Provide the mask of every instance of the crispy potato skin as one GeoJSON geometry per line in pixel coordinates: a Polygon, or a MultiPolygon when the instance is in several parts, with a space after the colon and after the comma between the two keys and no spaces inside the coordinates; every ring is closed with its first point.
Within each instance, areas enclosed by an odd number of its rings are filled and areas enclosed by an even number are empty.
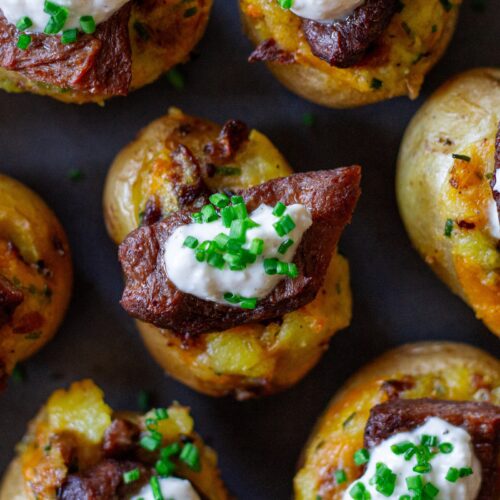
{"type": "Polygon", "coordinates": [[[318,104],[335,108],[356,107],[407,94],[412,99],[417,98],[425,76],[444,53],[454,31],[461,1],[453,1],[453,8],[447,13],[438,0],[411,0],[404,2],[405,6],[401,12],[395,14],[389,26],[381,37],[374,52],[358,65],[344,69],[333,67],[312,54],[311,50],[300,29],[300,18],[288,11],[282,10],[276,0],[239,0],[244,29],[255,46],[270,38],[275,39],[279,47],[295,55],[296,62],[292,64],[268,63],[269,68],[281,82],[291,91],[318,104]],[[382,81],[382,86],[378,89],[371,87],[374,79],[382,81]]]}
{"type": "MultiPolygon", "coordinates": [[[[89,379],[73,384],[68,391],[56,391],[29,425],[27,433],[18,447],[17,456],[11,463],[4,476],[0,488],[0,500],[35,500],[34,493],[27,482],[35,483],[39,498],[50,500],[56,498],[57,484],[60,484],[68,472],[60,457],[58,443],[69,438],[76,444],[79,463],[85,462],[85,468],[93,465],[101,459],[98,450],[105,430],[113,418],[125,418],[137,424],[141,429],[145,429],[145,416],[130,412],[114,412],[104,403],[102,391],[89,379]],[[49,439],[53,445],[47,453],[40,450],[49,439]],[[75,415],[73,419],[64,420],[64,415],[75,415]],[[72,427],[75,420],[79,421],[72,427]]],[[[226,500],[230,498],[222,481],[217,464],[217,455],[194,430],[194,422],[187,408],[175,403],[169,407],[169,417],[162,425],[161,430],[166,444],[178,440],[180,435],[189,436],[200,450],[201,472],[192,471],[182,463],[178,464],[177,472],[179,476],[190,480],[198,492],[209,500],[226,500]]]]}
{"type": "Polygon", "coordinates": [[[72,282],[72,264],[68,242],[63,229],[54,214],[38,196],[25,186],[11,178],[0,174],[0,273],[24,293],[24,300],[15,310],[10,322],[0,327],[0,362],[4,362],[7,373],[10,374],[16,363],[29,357],[42,347],[54,335],[62,320],[70,298],[72,282]],[[37,265],[43,261],[44,267],[37,265]]]}
{"type": "Polygon", "coordinates": [[[483,68],[470,71],[456,77],[445,84],[425,103],[412,120],[404,136],[399,155],[396,185],[400,212],[412,242],[425,260],[445,283],[468,303],[493,333],[500,335],[500,259],[495,240],[491,236],[488,229],[487,209],[491,194],[488,177],[494,170],[494,145],[500,113],[500,70],[483,68]],[[453,220],[453,231],[449,238],[445,236],[444,230],[447,219],[453,220]],[[461,228],[456,224],[463,220],[474,223],[474,229],[461,228]],[[471,162],[451,158],[452,153],[470,156],[471,162]]]}
{"type": "MultiPolygon", "coordinates": [[[[209,0],[191,0],[186,3],[181,3],[177,0],[147,0],[140,2],[133,0],[129,29],[132,53],[132,75],[131,92],[154,81],[161,75],[176,65],[187,61],[190,53],[201,38],[205,31],[213,1],[209,0]],[[149,30],[149,39],[143,39],[136,28],[137,23],[147,26],[149,30]],[[195,14],[187,17],[183,16],[186,9],[196,9],[195,14]]],[[[9,92],[29,92],[52,97],[63,102],[81,104],[91,102],[102,104],[106,97],[85,94],[81,92],[74,92],[30,80],[16,72],[10,71],[0,68],[0,88],[9,92]]]]}
{"type": "Polygon", "coordinates": [[[500,404],[500,362],[486,353],[465,344],[442,342],[423,342],[414,344],[409,344],[388,352],[356,373],[333,398],[325,412],[317,423],[303,452],[294,482],[295,500],[316,500],[318,494],[325,500],[340,500],[344,491],[350,483],[362,474],[362,468],[354,464],[353,453],[363,447],[364,429],[372,407],[387,400],[387,395],[382,388],[383,381],[404,380],[411,376],[415,384],[412,388],[402,393],[400,397],[413,399],[427,397],[440,399],[489,401],[495,404],[500,404]],[[341,468],[346,471],[348,481],[341,485],[334,484],[333,473],[341,468]]]}
{"type": "MultiPolygon", "coordinates": [[[[291,386],[313,367],[327,347],[330,336],[350,323],[352,305],[348,265],[343,257],[334,255],[324,285],[314,301],[302,308],[284,316],[282,323],[250,324],[224,331],[202,335],[185,346],[174,333],[141,322],[137,323],[146,345],[155,359],[169,374],[198,391],[214,396],[233,395],[240,399],[270,394],[291,386]]],[[[147,199],[153,194],[158,196],[165,211],[178,209],[169,172],[171,165],[169,154],[180,142],[188,146],[197,157],[201,155],[203,146],[217,136],[220,127],[209,122],[187,116],[177,109],[171,109],[168,115],[152,123],[127,147],[118,155],[109,173],[104,192],[104,211],[107,228],[112,239],[118,243],[139,224],[139,213],[143,210],[147,199]],[[186,136],[179,135],[179,128],[191,130],[186,136]]],[[[243,188],[262,183],[272,178],[289,175],[292,171],[285,160],[265,136],[253,130],[248,141],[238,153],[233,164],[242,170],[240,174],[228,176],[216,175],[205,180],[212,189],[243,188]]]]}

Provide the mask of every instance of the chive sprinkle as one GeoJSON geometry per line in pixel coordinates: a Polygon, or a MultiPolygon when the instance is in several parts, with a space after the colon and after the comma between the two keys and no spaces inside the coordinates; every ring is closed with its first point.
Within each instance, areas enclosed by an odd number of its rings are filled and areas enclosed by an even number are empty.
{"type": "Polygon", "coordinates": [[[458,469],[454,467],[450,467],[445,477],[446,480],[450,482],[455,483],[458,479],[460,476],[459,470],[458,469]]]}
{"type": "Polygon", "coordinates": [[[23,31],[31,27],[33,24],[32,20],[27,16],[24,16],[17,22],[16,27],[18,30],[23,31]]]}
{"type": "Polygon", "coordinates": [[[187,465],[191,469],[196,472],[200,472],[201,468],[200,456],[199,451],[196,445],[188,442],[184,446],[178,458],[187,465]]]}
{"type": "Polygon", "coordinates": [[[452,158],[455,159],[461,160],[462,161],[469,162],[471,161],[471,157],[467,155],[457,154],[452,154],[452,158]]]}
{"type": "Polygon", "coordinates": [[[136,468],[131,470],[124,473],[123,474],[123,480],[125,484],[129,484],[138,480],[140,476],[140,472],[138,468],[136,468]]]}
{"type": "Polygon", "coordinates": [[[439,446],[439,450],[444,454],[448,454],[452,452],[454,448],[453,444],[446,442],[445,443],[441,443],[439,446]]]}
{"type": "Polygon", "coordinates": [[[287,10],[288,10],[292,7],[293,3],[293,0],[278,0],[278,2],[281,8],[287,10]]]}
{"type": "Polygon", "coordinates": [[[76,28],[72,28],[74,29],[70,29],[63,31],[61,38],[61,43],[64,44],[68,44],[76,42],[78,36],[78,32],[76,28]]]}
{"type": "Polygon", "coordinates": [[[96,23],[93,17],[89,15],[87,16],[82,16],[79,21],[80,23],[80,27],[83,32],[87,34],[93,34],[96,30],[96,23]]]}
{"type": "Polygon", "coordinates": [[[172,475],[175,469],[175,465],[168,459],[161,459],[156,462],[155,467],[156,472],[161,476],[159,477],[168,477],[172,475]]]}
{"type": "Polygon", "coordinates": [[[342,484],[346,482],[347,480],[347,476],[344,470],[343,469],[339,469],[334,472],[334,474],[335,480],[337,484],[342,484]]]}
{"type": "Polygon", "coordinates": [[[21,34],[18,39],[17,43],[17,47],[21,50],[26,50],[29,46],[31,42],[31,36],[27,34],[21,34]]]}
{"type": "Polygon", "coordinates": [[[368,462],[369,460],[370,455],[367,449],[363,448],[358,450],[354,453],[354,462],[358,465],[362,465],[368,462]]]}
{"type": "Polygon", "coordinates": [[[183,245],[184,246],[191,249],[195,249],[198,246],[199,242],[196,238],[192,236],[189,236],[184,240],[183,245]]]}
{"type": "Polygon", "coordinates": [[[282,202],[278,202],[275,206],[272,213],[277,217],[281,217],[284,213],[286,209],[286,207],[282,202]]]}
{"type": "Polygon", "coordinates": [[[165,500],[162,493],[158,477],[156,476],[152,476],[150,480],[150,483],[152,490],[154,500],[165,500]]]}
{"type": "Polygon", "coordinates": [[[451,237],[453,231],[453,227],[454,223],[452,219],[447,219],[445,225],[444,232],[444,236],[449,237],[451,237]]]}
{"type": "Polygon", "coordinates": [[[283,254],[285,254],[289,248],[293,245],[294,241],[295,240],[290,239],[286,239],[279,247],[278,249],[278,253],[283,254]]]}

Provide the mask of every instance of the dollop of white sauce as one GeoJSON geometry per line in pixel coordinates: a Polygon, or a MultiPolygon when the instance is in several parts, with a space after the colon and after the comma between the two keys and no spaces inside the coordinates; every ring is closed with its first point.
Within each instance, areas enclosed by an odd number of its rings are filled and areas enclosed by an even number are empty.
{"type": "Polygon", "coordinates": [[[300,17],[322,22],[327,22],[346,17],[351,14],[355,9],[363,4],[366,0],[293,0],[291,11],[300,17]]]}
{"type": "MultiPolygon", "coordinates": [[[[488,208],[488,217],[490,234],[496,239],[500,239],[500,223],[497,204],[493,198],[489,201],[488,208]]],[[[494,192],[500,193],[500,171],[497,171],[495,184],[493,187],[494,192]]]]}
{"type": "MultiPolygon", "coordinates": [[[[163,498],[170,500],[200,500],[199,496],[192,485],[189,480],[173,477],[166,478],[159,478],[159,482],[163,498]]],[[[130,497],[130,500],[138,500],[142,498],[145,500],[154,500],[153,492],[151,487],[148,483],[136,494],[130,497]]]]}
{"type": "Polygon", "coordinates": [[[248,216],[260,226],[247,230],[244,248],[248,249],[253,239],[258,238],[264,240],[264,249],[262,255],[258,256],[255,262],[240,271],[233,271],[227,267],[220,269],[211,266],[204,262],[197,261],[193,250],[182,245],[188,236],[193,236],[201,243],[207,240],[213,240],[220,232],[229,235],[229,229],[224,227],[220,219],[209,223],[193,223],[178,227],[167,240],[164,247],[164,268],[169,278],[180,291],[194,295],[205,300],[231,305],[223,299],[224,293],[228,292],[249,298],[262,298],[268,295],[286,275],[269,275],[265,273],[263,262],[264,258],[277,258],[283,262],[291,263],[304,232],[312,225],[312,219],[308,209],[302,204],[294,204],[286,207],[286,212],[294,221],[296,227],[284,237],[280,237],[272,225],[279,219],[272,214],[273,208],[267,205],[261,205],[248,216]],[[287,239],[291,239],[295,242],[288,249],[284,255],[278,253],[279,246],[287,239]]]}
{"type": "Polygon", "coordinates": [[[371,496],[372,500],[385,500],[389,498],[399,499],[400,496],[409,494],[405,478],[419,474],[412,470],[416,463],[415,456],[407,462],[402,455],[397,455],[391,450],[391,446],[406,441],[419,445],[423,434],[437,436],[440,443],[447,442],[453,445],[453,450],[450,454],[439,453],[430,460],[433,469],[429,472],[421,475],[424,483],[431,482],[440,490],[436,500],[475,500],[481,487],[481,464],[475,455],[470,435],[463,429],[436,417],[430,417],[425,424],[409,432],[399,433],[382,442],[370,451],[370,459],[366,471],[361,478],[352,483],[344,493],[343,500],[353,500],[349,493],[355,483],[362,482],[371,496]],[[375,475],[377,463],[384,463],[397,476],[395,490],[390,497],[384,496],[376,490],[376,484],[369,485],[370,479],[375,475]],[[446,476],[451,466],[460,469],[466,467],[472,468],[474,474],[459,479],[455,482],[447,481],[446,476]]]}
{"type": "MultiPolygon", "coordinates": [[[[56,4],[68,9],[68,19],[62,30],[80,27],[79,19],[83,16],[92,16],[97,24],[107,20],[115,12],[130,0],[51,0],[56,4]]],[[[0,8],[6,18],[10,23],[15,25],[22,18],[26,16],[30,18],[33,24],[26,32],[43,32],[51,16],[44,12],[44,0],[0,0],[0,8]]]]}

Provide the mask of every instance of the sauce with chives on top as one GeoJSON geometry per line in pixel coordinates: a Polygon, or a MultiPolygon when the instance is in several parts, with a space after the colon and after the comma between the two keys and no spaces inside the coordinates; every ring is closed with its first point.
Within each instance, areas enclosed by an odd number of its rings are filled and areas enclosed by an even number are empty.
{"type": "Polygon", "coordinates": [[[355,464],[366,465],[366,470],[362,477],[350,484],[344,493],[343,500],[373,500],[422,498],[440,500],[475,500],[481,488],[481,464],[475,455],[471,437],[467,431],[436,417],[431,417],[423,425],[408,432],[397,433],[370,450],[358,450],[354,457],[355,464]]]}
{"type": "MultiPolygon", "coordinates": [[[[200,500],[199,496],[192,485],[188,480],[175,477],[169,477],[165,478],[159,478],[158,482],[163,498],[170,500],[200,500]]],[[[154,494],[151,484],[144,485],[141,490],[134,495],[130,497],[130,500],[137,500],[141,499],[146,500],[154,500],[157,498],[154,494]]]]}
{"type": "Polygon", "coordinates": [[[292,260],[304,234],[312,223],[311,213],[304,205],[294,204],[289,206],[279,203],[274,207],[261,205],[249,215],[242,198],[237,196],[230,199],[224,194],[218,193],[209,198],[212,203],[193,216],[193,223],[178,227],[168,238],[164,247],[164,268],[168,277],[179,290],[203,299],[231,306],[252,309],[256,307],[258,300],[268,295],[282,279],[298,277],[298,269],[292,260]]]}
{"type": "Polygon", "coordinates": [[[365,0],[292,0],[290,10],[297,15],[303,18],[309,19],[322,22],[329,22],[347,17],[358,7],[364,4],[365,0]]]}

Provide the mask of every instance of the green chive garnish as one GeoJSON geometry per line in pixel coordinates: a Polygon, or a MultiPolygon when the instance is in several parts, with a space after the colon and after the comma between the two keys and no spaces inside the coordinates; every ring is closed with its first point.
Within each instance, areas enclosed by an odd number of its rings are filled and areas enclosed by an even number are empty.
{"type": "Polygon", "coordinates": [[[152,490],[154,500],[165,500],[162,493],[158,477],[156,476],[152,476],[150,480],[150,483],[152,490]]]}
{"type": "Polygon", "coordinates": [[[257,304],[257,298],[245,298],[240,302],[240,306],[241,308],[250,309],[255,309],[257,304]]]}
{"type": "Polygon", "coordinates": [[[31,36],[27,34],[21,34],[18,39],[17,46],[20,50],[26,50],[30,44],[31,42],[31,36]]]}
{"type": "Polygon", "coordinates": [[[426,435],[422,435],[421,440],[421,444],[425,446],[433,447],[437,446],[438,442],[438,440],[437,436],[426,435]]]}
{"type": "Polygon", "coordinates": [[[209,201],[214,205],[219,208],[223,208],[227,206],[229,203],[229,199],[225,194],[221,193],[215,193],[209,197],[209,201]]]}
{"type": "Polygon", "coordinates": [[[334,472],[334,474],[335,480],[337,484],[342,484],[346,482],[347,480],[347,476],[344,470],[343,469],[339,469],[334,472]]]}
{"type": "Polygon", "coordinates": [[[160,456],[163,460],[168,459],[171,457],[179,454],[181,450],[181,445],[177,442],[173,443],[172,443],[161,449],[160,454],[160,456]]]}
{"type": "Polygon", "coordinates": [[[391,446],[391,450],[394,454],[398,455],[402,455],[403,454],[409,449],[414,447],[414,444],[408,441],[403,441],[405,442],[398,443],[391,446]]]}
{"type": "Polygon", "coordinates": [[[439,450],[444,454],[448,454],[452,452],[454,448],[453,444],[448,442],[446,442],[439,445],[439,450]]]}
{"type": "Polygon", "coordinates": [[[444,235],[447,237],[451,237],[453,231],[453,227],[454,223],[452,219],[447,219],[445,225],[444,231],[444,235]]]}
{"type": "Polygon", "coordinates": [[[240,219],[235,219],[231,224],[230,230],[230,234],[229,235],[231,239],[234,239],[239,241],[244,242],[246,237],[246,228],[247,228],[244,220],[240,219]]]}
{"type": "Polygon", "coordinates": [[[280,237],[282,237],[291,232],[296,226],[292,218],[288,215],[285,215],[279,219],[278,222],[274,223],[273,226],[280,237]]]}
{"type": "Polygon", "coordinates": [[[458,469],[454,467],[450,467],[445,477],[446,480],[450,482],[455,483],[458,479],[460,476],[459,470],[458,469]]]}
{"type": "Polygon", "coordinates": [[[366,494],[367,493],[366,488],[364,484],[360,482],[356,482],[353,486],[349,491],[350,496],[355,500],[363,500],[371,497],[367,497],[366,494]]]}
{"type": "Polygon", "coordinates": [[[293,245],[294,241],[294,240],[291,239],[287,239],[280,245],[278,249],[278,253],[283,254],[285,254],[289,248],[293,245]]]}
{"type": "Polygon", "coordinates": [[[155,467],[156,472],[158,473],[160,477],[168,477],[172,475],[175,469],[175,466],[170,460],[166,459],[161,459],[156,462],[155,467]]]}
{"type": "Polygon", "coordinates": [[[459,474],[461,478],[469,476],[473,474],[473,472],[472,468],[468,467],[464,467],[459,470],[459,474]]]}
{"type": "Polygon", "coordinates": [[[244,200],[242,196],[238,195],[233,195],[231,198],[231,202],[233,205],[237,204],[244,203],[244,200]]]}
{"type": "Polygon", "coordinates": [[[259,238],[254,238],[256,239],[253,239],[249,249],[249,252],[255,255],[261,255],[263,251],[264,247],[264,242],[263,240],[259,238]]]}
{"type": "Polygon", "coordinates": [[[227,206],[222,209],[220,213],[221,215],[222,222],[224,227],[228,228],[230,227],[232,222],[236,217],[234,210],[232,206],[227,206]]]}
{"type": "Polygon", "coordinates": [[[161,437],[159,440],[155,434],[155,436],[151,435],[147,435],[143,437],[142,437],[140,441],[140,446],[149,451],[157,451],[161,444],[161,437]]]}
{"type": "Polygon", "coordinates": [[[89,15],[85,16],[80,17],[80,27],[83,32],[87,34],[93,34],[96,30],[96,25],[95,21],[93,17],[89,15]]]}
{"type": "Polygon", "coordinates": [[[362,465],[368,462],[369,460],[370,455],[367,449],[363,448],[358,450],[354,453],[354,462],[358,465],[362,465]]]}
{"type": "Polygon", "coordinates": [[[213,267],[220,269],[224,268],[224,260],[222,255],[218,253],[214,252],[210,252],[212,253],[209,253],[207,259],[207,263],[213,267]]]}
{"type": "Polygon", "coordinates": [[[208,223],[214,221],[218,219],[218,216],[216,211],[213,205],[206,205],[200,210],[203,222],[208,223]]]}
{"type": "Polygon", "coordinates": [[[275,206],[272,213],[277,217],[281,217],[284,213],[286,209],[286,207],[282,202],[278,202],[275,206]]]}
{"type": "Polygon", "coordinates": [[[183,448],[178,458],[185,463],[188,467],[197,472],[201,470],[201,466],[200,457],[199,451],[196,445],[192,443],[186,443],[183,448]]]}
{"type": "Polygon", "coordinates": [[[277,273],[278,261],[278,260],[274,258],[269,258],[271,259],[264,259],[263,265],[264,267],[265,273],[269,275],[273,275],[277,273]]]}
{"type": "Polygon", "coordinates": [[[456,154],[452,154],[452,158],[455,159],[461,160],[466,162],[470,162],[471,161],[471,157],[466,155],[456,154]]]}
{"type": "Polygon", "coordinates": [[[410,476],[406,478],[406,482],[407,488],[411,491],[421,491],[423,488],[423,484],[422,477],[420,476],[410,476]]]}
{"type": "Polygon", "coordinates": [[[280,7],[286,10],[288,10],[292,7],[293,3],[293,0],[278,0],[280,7]]]}
{"type": "Polygon", "coordinates": [[[191,213],[191,217],[193,221],[193,222],[200,223],[202,223],[202,217],[201,213],[197,212],[192,214],[191,213]]]}
{"type": "Polygon", "coordinates": [[[140,472],[138,468],[135,468],[135,469],[128,471],[123,474],[123,480],[125,484],[129,484],[133,482],[138,480],[140,476],[140,472]]]}
{"type": "Polygon", "coordinates": [[[427,483],[426,483],[423,489],[424,497],[427,498],[434,498],[438,495],[440,490],[432,483],[431,482],[427,483]]]}
{"type": "Polygon", "coordinates": [[[424,464],[419,464],[414,467],[413,466],[413,471],[419,473],[419,474],[423,474],[431,471],[432,469],[432,467],[430,463],[422,463],[424,464]]]}
{"type": "Polygon", "coordinates": [[[196,238],[192,236],[189,236],[184,240],[183,245],[184,246],[191,249],[195,249],[198,246],[199,242],[196,238]]]}
{"type": "Polygon", "coordinates": [[[165,420],[169,418],[168,412],[167,409],[163,408],[157,408],[159,409],[155,409],[155,413],[157,421],[158,420],[165,420]]]}
{"type": "Polygon", "coordinates": [[[246,219],[248,216],[248,214],[245,203],[239,203],[237,204],[233,204],[233,207],[235,215],[237,219],[246,219]]]}
{"type": "Polygon", "coordinates": [[[31,27],[33,24],[32,20],[27,16],[24,16],[17,22],[16,27],[18,30],[23,31],[31,27]]]}

